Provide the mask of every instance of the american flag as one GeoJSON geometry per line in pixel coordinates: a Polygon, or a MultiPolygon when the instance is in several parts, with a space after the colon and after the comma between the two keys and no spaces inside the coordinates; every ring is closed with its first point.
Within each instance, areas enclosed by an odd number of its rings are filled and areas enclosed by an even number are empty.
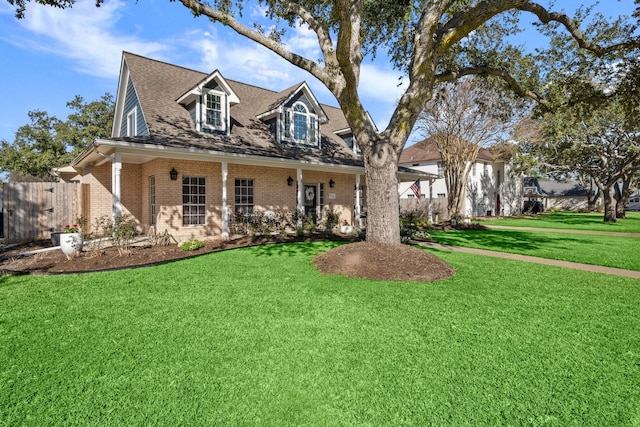
{"type": "Polygon", "coordinates": [[[418,204],[420,204],[422,195],[421,194],[420,181],[418,180],[416,180],[411,186],[410,188],[413,192],[417,199],[418,204]]]}

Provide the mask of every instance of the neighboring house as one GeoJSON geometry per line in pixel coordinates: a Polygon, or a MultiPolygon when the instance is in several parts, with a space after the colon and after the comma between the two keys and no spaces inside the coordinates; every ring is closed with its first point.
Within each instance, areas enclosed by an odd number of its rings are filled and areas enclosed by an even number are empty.
{"type": "MultiPolygon", "coordinates": [[[[512,215],[520,212],[522,196],[521,179],[513,177],[508,163],[496,158],[489,150],[481,148],[478,154],[476,161],[469,165],[470,170],[463,197],[463,216],[472,216],[512,215]]],[[[405,148],[401,155],[399,164],[419,171],[437,175],[441,178],[434,180],[431,189],[426,181],[420,185],[425,198],[433,198],[446,207],[447,189],[444,177],[444,168],[441,155],[437,148],[436,144],[430,137],[415,144],[405,148]]],[[[399,192],[401,199],[414,197],[410,187],[411,183],[400,183],[399,192]]]]}
{"type": "Polygon", "coordinates": [[[588,204],[587,191],[581,185],[574,181],[561,182],[549,180],[545,180],[529,177],[523,178],[524,198],[525,202],[532,201],[541,201],[544,210],[552,209],[571,210],[584,210],[588,209],[588,204]]]}
{"type": "MultiPolygon", "coordinates": [[[[366,211],[366,186],[363,163],[354,137],[340,109],[320,104],[306,83],[302,82],[279,93],[226,78],[218,71],[207,74],[128,53],[123,53],[116,99],[114,123],[111,138],[97,140],[68,166],[56,170],[61,179],[89,184],[90,198],[84,213],[92,221],[105,215],[131,215],[144,233],[152,227],[158,232],[168,231],[176,237],[229,236],[229,222],[237,215],[249,215],[273,211],[299,212],[321,218],[330,209],[351,223],[362,224],[366,211]]],[[[418,178],[427,179],[429,175],[407,169],[399,170],[398,179],[412,182],[418,178]]]]}

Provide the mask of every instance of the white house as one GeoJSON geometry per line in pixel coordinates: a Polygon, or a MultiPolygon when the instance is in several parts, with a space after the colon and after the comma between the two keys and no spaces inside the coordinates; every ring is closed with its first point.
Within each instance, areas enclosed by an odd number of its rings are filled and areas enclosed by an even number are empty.
{"type": "MultiPolygon", "coordinates": [[[[468,181],[465,187],[463,207],[461,214],[465,216],[500,216],[517,214],[521,212],[522,202],[522,179],[513,176],[509,163],[495,157],[488,149],[480,149],[479,153],[475,162],[469,165],[470,170],[468,181]]],[[[404,149],[399,161],[399,165],[440,176],[429,188],[429,181],[421,182],[421,188],[424,199],[432,198],[435,205],[446,206],[447,192],[445,181],[443,177],[444,173],[442,158],[435,143],[430,137],[404,149]]],[[[411,183],[404,182],[399,184],[399,194],[401,200],[415,198],[414,192],[410,189],[411,183]]],[[[446,213],[442,209],[441,216],[446,213]]]]}

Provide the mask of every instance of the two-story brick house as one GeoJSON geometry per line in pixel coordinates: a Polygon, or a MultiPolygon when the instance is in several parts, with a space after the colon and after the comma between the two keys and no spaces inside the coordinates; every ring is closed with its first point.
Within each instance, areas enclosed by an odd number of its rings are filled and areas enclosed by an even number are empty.
{"type": "MultiPolygon", "coordinates": [[[[306,83],[302,82],[279,93],[226,78],[217,70],[208,74],[128,53],[123,53],[116,99],[114,123],[111,137],[97,140],[67,167],[58,169],[61,179],[80,181],[90,187],[84,214],[91,222],[104,215],[129,215],[136,219],[142,232],[154,226],[159,233],[166,230],[178,237],[205,236],[229,236],[229,218],[236,213],[247,214],[275,210],[291,211],[320,216],[330,209],[352,224],[361,224],[366,211],[366,186],[363,163],[356,142],[340,109],[320,104],[306,83]]],[[[399,182],[428,178],[428,174],[406,169],[398,172],[399,182]]]]}

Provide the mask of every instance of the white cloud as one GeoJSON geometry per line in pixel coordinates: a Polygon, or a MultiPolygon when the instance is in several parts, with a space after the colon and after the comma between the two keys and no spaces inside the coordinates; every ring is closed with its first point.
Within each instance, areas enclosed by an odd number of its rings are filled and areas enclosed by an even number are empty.
{"type": "Polygon", "coordinates": [[[223,38],[214,28],[206,31],[197,30],[190,32],[184,42],[194,52],[193,57],[202,59],[191,67],[208,73],[218,68],[226,77],[262,86],[275,90],[281,90],[299,81],[308,79],[303,71],[290,64],[268,49],[237,35],[227,32],[223,38]]]}
{"type": "Polygon", "coordinates": [[[145,55],[161,52],[164,46],[160,43],[142,40],[134,34],[116,34],[113,29],[120,16],[121,10],[125,7],[125,3],[119,0],[107,1],[97,9],[93,0],[78,0],[71,9],[63,10],[34,3],[30,4],[25,18],[17,22],[22,29],[31,34],[27,37],[16,36],[9,41],[24,48],[43,51],[73,60],[77,69],[82,72],[92,75],[111,78],[118,75],[122,51],[125,50],[145,55]]]}
{"type": "Polygon", "coordinates": [[[400,77],[403,75],[400,71],[375,65],[371,63],[363,63],[361,70],[361,76],[359,90],[361,96],[376,100],[383,100],[387,101],[392,100],[397,101],[406,89],[407,83],[406,79],[400,81],[400,77]]]}
{"type": "Polygon", "coordinates": [[[359,92],[365,108],[368,108],[374,121],[382,131],[387,125],[398,101],[406,89],[408,83],[406,79],[402,80],[398,78],[403,75],[400,71],[370,63],[364,63],[361,68],[361,76],[359,88],[359,92]]]}
{"type": "Polygon", "coordinates": [[[316,60],[321,58],[321,52],[318,43],[317,35],[305,24],[298,22],[298,24],[293,27],[293,34],[285,40],[285,45],[287,46],[293,51],[311,60],[316,60]]]}

